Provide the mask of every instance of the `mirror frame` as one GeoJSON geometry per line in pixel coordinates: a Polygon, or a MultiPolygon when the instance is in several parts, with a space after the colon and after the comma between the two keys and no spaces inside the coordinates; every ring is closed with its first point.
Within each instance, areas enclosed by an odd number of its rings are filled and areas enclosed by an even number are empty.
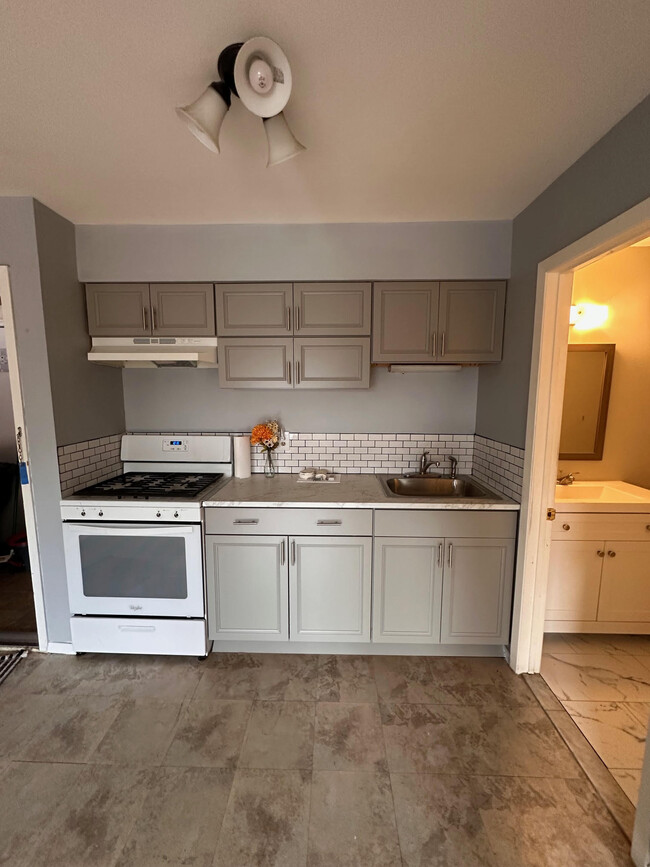
{"type": "Polygon", "coordinates": [[[580,453],[559,452],[559,460],[578,460],[582,461],[597,460],[602,460],[603,456],[608,411],[614,362],[615,344],[602,344],[578,343],[568,345],[568,352],[604,352],[606,357],[600,404],[598,408],[598,419],[593,452],[580,453]]]}

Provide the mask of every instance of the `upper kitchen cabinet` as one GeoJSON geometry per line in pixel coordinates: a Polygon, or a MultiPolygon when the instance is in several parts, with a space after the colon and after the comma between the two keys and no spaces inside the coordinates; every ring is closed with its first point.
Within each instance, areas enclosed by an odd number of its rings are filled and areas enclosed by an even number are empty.
{"type": "Polygon", "coordinates": [[[293,338],[264,338],[252,337],[250,338],[221,338],[218,342],[219,374],[219,384],[221,388],[276,389],[292,388],[293,374],[293,338]]]}
{"type": "Polygon", "coordinates": [[[107,337],[146,336],[151,335],[151,317],[149,287],[148,283],[135,283],[117,284],[86,284],[86,296],[89,332],[90,336],[107,337]]]}
{"type": "Polygon", "coordinates": [[[217,326],[217,335],[226,337],[251,336],[285,336],[293,333],[293,292],[291,283],[250,283],[246,284],[216,284],[217,326]]]}
{"type": "Polygon", "coordinates": [[[439,335],[437,352],[439,360],[447,362],[493,362],[501,360],[503,335],[506,288],[506,281],[476,281],[472,282],[440,282],[438,327],[439,335]]]}
{"type": "Polygon", "coordinates": [[[165,336],[182,337],[215,336],[214,294],[213,284],[175,283],[127,284],[87,284],[86,289],[89,335],[98,337],[165,336]]]}
{"type": "Polygon", "coordinates": [[[214,284],[196,284],[192,283],[178,284],[152,283],[150,289],[152,334],[162,336],[215,336],[214,284]]]}
{"type": "Polygon", "coordinates": [[[387,282],[374,284],[373,340],[372,359],[376,362],[432,362],[436,354],[439,282],[387,282]]]}
{"type": "Polygon", "coordinates": [[[302,336],[336,336],[369,335],[371,326],[371,284],[359,282],[317,283],[294,283],[294,334],[302,336]]]}
{"type": "Polygon", "coordinates": [[[294,338],[294,387],[300,389],[322,389],[369,388],[370,370],[370,339],[362,337],[356,338],[349,337],[343,338],[294,338]]]}

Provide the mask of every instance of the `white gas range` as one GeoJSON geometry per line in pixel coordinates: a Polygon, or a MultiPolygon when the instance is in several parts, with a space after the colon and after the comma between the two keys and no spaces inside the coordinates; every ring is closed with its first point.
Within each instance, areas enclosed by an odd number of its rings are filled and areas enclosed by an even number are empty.
{"type": "Polygon", "coordinates": [[[61,502],[73,649],[78,652],[143,653],[206,656],[208,649],[203,571],[202,502],[232,476],[232,444],[229,436],[165,436],[125,435],[120,446],[125,473],[70,495],[61,502]]]}

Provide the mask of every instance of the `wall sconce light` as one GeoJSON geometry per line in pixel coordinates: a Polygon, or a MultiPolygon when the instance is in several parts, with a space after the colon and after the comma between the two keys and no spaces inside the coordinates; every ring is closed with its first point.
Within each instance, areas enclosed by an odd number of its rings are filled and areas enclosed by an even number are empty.
{"type": "Polygon", "coordinates": [[[596,329],[602,327],[606,322],[609,316],[609,309],[607,305],[601,305],[586,303],[575,305],[571,305],[569,324],[575,327],[575,331],[584,331],[596,329]]]}
{"type": "Polygon", "coordinates": [[[177,115],[188,127],[194,136],[213,152],[219,153],[219,132],[231,103],[231,94],[239,98],[248,110],[262,119],[268,146],[268,158],[267,167],[281,163],[306,149],[293,135],[283,113],[292,91],[292,73],[287,57],[278,45],[266,37],[254,37],[246,42],[230,44],[219,55],[217,67],[220,80],[211,83],[195,102],[176,109],[177,115]]]}

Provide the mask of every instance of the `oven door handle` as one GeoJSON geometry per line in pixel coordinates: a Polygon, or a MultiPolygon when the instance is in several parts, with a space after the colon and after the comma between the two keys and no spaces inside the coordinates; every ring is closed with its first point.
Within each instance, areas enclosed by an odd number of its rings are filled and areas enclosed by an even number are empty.
{"type": "Polygon", "coordinates": [[[190,536],[200,531],[200,525],[169,525],[165,526],[133,524],[127,527],[123,525],[111,525],[103,523],[82,523],[64,522],[64,528],[89,531],[93,535],[116,536],[143,536],[151,537],[160,536],[164,537],[181,536],[190,536]]]}

